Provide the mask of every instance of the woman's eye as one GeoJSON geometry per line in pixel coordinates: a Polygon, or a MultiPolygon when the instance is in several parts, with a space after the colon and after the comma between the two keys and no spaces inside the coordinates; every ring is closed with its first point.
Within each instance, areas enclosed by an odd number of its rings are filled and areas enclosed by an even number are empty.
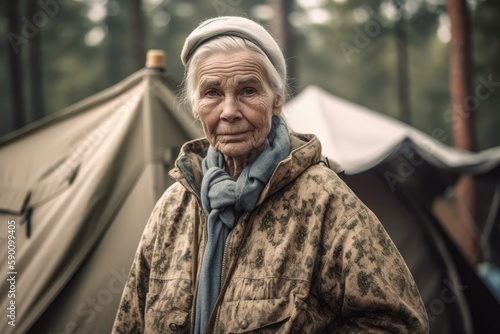
{"type": "Polygon", "coordinates": [[[243,94],[246,95],[252,95],[256,93],[256,90],[253,88],[246,88],[243,90],[243,94]]]}
{"type": "Polygon", "coordinates": [[[214,97],[218,95],[216,90],[208,90],[205,94],[205,95],[210,97],[214,97]]]}

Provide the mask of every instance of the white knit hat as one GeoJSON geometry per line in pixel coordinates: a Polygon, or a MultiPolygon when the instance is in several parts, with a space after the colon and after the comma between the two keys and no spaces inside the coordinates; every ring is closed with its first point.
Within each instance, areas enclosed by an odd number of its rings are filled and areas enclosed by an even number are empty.
{"type": "Polygon", "coordinates": [[[220,36],[236,36],[250,41],[257,45],[267,56],[282,78],[286,80],[286,65],[283,53],[274,39],[265,28],[253,21],[242,17],[232,16],[222,16],[204,21],[194,30],[190,34],[185,41],[181,54],[181,60],[185,66],[198,47],[202,44],[213,38],[220,36]]]}

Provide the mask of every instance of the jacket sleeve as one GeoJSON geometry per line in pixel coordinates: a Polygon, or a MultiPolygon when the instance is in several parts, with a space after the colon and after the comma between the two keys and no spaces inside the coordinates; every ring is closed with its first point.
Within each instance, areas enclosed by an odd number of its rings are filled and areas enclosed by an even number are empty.
{"type": "Polygon", "coordinates": [[[357,212],[351,217],[342,223],[334,225],[329,246],[325,246],[325,251],[321,267],[322,284],[320,284],[321,294],[334,313],[338,315],[327,332],[344,333],[428,333],[428,321],[426,311],[415,282],[401,255],[376,216],[369,210],[365,208],[357,212]]]}
{"type": "Polygon", "coordinates": [[[161,220],[161,216],[163,209],[162,201],[160,199],[153,210],[147,223],[137,249],[127,282],[126,282],[112,330],[112,334],[138,334],[144,332],[144,322],[146,297],[149,287],[150,267],[156,240],[158,224],[161,220]]]}

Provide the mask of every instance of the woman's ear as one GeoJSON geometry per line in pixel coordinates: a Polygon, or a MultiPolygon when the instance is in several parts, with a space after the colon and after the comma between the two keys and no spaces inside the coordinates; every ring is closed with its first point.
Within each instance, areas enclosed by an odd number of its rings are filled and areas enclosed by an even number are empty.
{"type": "Polygon", "coordinates": [[[283,107],[283,102],[282,104],[283,98],[282,100],[281,96],[276,95],[273,107],[273,116],[278,116],[281,114],[283,107]]]}
{"type": "Polygon", "coordinates": [[[191,103],[191,107],[192,113],[195,119],[195,120],[199,120],[200,119],[198,110],[197,106],[194,99],[193,101],[192,99],[191,103]]]}
{"type": "Polygon", "coordinates": [[[195,119],[198,120],[199,120],[199,114],[196,109],[195,110],[194,108],[192,113],[195,119]]]}

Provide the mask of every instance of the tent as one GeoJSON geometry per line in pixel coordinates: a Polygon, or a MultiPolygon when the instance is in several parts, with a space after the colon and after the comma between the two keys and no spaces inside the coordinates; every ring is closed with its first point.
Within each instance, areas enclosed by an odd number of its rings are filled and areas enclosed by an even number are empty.
{"type": "Polygon", "coordinates": [[[2,319],[0,323],[0,333],[92,333],[110,332],[119,301],[141,233],[156,201],[170,183],[166,173],[172,167],[181,145],[187,140],[201,136],[202,132],[188,112],[180,108],[176,101],[176,84],[166,75],[154,69],[143,69],[113,87],[0,139],[0,218],[3,223],[0,236],[2,254],[7,254],[8,222],[15,227],[15,265],[9,269],[5,260],[0,263],[1,273],[14,272],[15,299],[6,297],[12,283],[2,278],[0,282],[2,318],[6,319],[5,314],[11,300],[15,300],[15,328],[2,319]]]}
{"type": "Polygon", "coordinates": [[[285,114],[289,126],[295,131],[316,134],[322,142],[324,155],[337,161],[345,170],[344,180],[354,191],[378,216],[405,259],[418,285],[428,313],[431,333],[500,333],[500,328],[495,318],[500,312],[500,306],[467,262],[459,249],[441,226],[434,204],[461,174],[474,174],[499,180],[500,162],[500,147],[474,154],[460,151],[445,145],[435,139],[405,124],[350,102],[334,96],[315,86],[309,86],[287,104],[285,114]]]}
{"type": "Polygon", "coordinates": [[[287,103],[285,113],[287,121],[291,128],[297,131],[313,131],[321,141],[325,155],[333,158],[339,162],[347,174],[356,174],[369,169],[375,166],[387,158],[406,142],[411,145],[423,159],[434,167],[456,173],[484,174],[491,171],[499,172],[500,158],[500,146],[477,153],[461,151],[443,144],[438,140],[443,133],[442,129],[438,128],[434,129],[436,139],[416,129],[399,121],[356,104],[332,95],[317,86],[312,85],[307,87],[296,97],[287,103]]]}

